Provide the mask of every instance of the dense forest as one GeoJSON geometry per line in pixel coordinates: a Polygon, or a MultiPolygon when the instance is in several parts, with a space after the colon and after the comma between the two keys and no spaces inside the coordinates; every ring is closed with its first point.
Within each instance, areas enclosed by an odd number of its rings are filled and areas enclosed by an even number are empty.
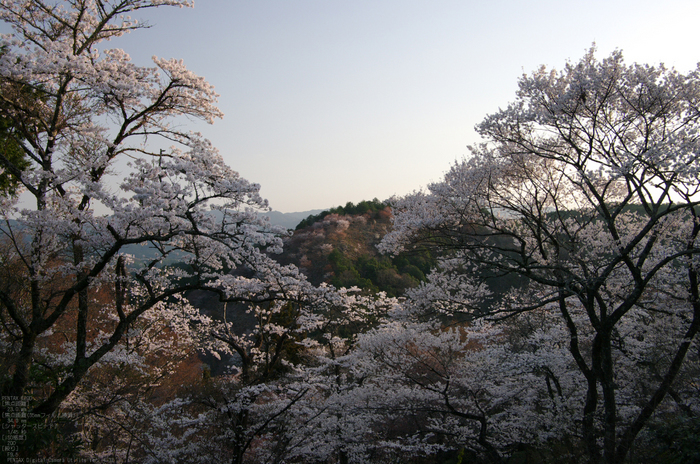
{"type": "Polygon", "coordinates": [[[685,74],[660,66],[625,64],[621,51],[599,60],[594,49],[559,71],[542,68],[520,78],[514,103],[487,116],[476,128],[483,141],[450,167],[442,180],[405,196],[347,204],[305,218],[294,231],[271,225],[258,187],[229,167],[207,139],[172,121],[182,116],[211,122],[221,116],[212,87],[177,60],[154,59],[154,67],[138,67],[121,50],[104,48],[108,42],[144,27],[129,17],[144,8],[191,5],[186,0],[140,0],[59,2],[7,0],[0,3],[0,17],[14,32],[0,37],[0,374],[3,462],[230,463],[592,463],[700,463],[700,344],[700,208],[700,70],[685,74]],[[31,206],[20,205],[20,194],[31,197],[31,206]],[[164,151],[156,140],[176,144],[164,151]]]}

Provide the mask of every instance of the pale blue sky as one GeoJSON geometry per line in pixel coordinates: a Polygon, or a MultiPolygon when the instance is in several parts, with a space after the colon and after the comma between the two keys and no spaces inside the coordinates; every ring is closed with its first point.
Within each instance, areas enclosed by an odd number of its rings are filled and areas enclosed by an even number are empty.
{"type": "Polygon", "coordinates": [[[401,195],[440,179],[451,163],[467,154],[466,145],[478,142],[473,126],[513,99],[518,77],[542,64],[560,69],[567,59],[577,61],[595,41],[600,59],[616,48],[623,50],[627,62],[665,63],[687,72],[700,60],[698,28],[700,1],[592,0],[474,1],[438,0],[197,0],[194,9],[160,8],[140,17],[154,24],[152,29],[139,31],[110,44],[126,50],[137,64],[149,65],[150,55],[183,59],[190,69],[209,80],[220,95],[219,106],[226,116],[212,126],[194,126],[214,142],[231,167],[247,179],[260,184],[273,209],[288,212],[330,207],[352,201],[401,195]]]}

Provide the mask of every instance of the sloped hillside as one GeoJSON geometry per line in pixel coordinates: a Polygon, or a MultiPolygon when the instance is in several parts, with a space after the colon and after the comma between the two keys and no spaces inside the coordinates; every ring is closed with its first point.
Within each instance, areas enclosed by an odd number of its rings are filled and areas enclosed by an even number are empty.
{"type": "Polygon", "coordinates": [[[305,219],[291,237],[286,240],[284,253],[277,258],[284,264],[292,263],[299,267],[316,286],[324,281],[340,287],[356,286],[371,291],[384,291],[391,296],[399,296],[408,288],[418,285],[430,268],[431,260],[426,254],[401,255],[393,259],[379,254],[376,247],[380,240],[391,228],[391,209],[374,199],[372,202],[361,202],[363,214],[345,214],[359,209],[351,203],[305,219]]]}

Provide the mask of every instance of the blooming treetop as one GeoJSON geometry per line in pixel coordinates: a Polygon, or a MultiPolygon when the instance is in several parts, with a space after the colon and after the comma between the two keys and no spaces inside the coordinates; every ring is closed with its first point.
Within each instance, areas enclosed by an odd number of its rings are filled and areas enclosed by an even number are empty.
{"type": "MultiPolygon", "coordinates": [[[[243,266],[254,269],[272,265],[265,253],[281,250],[281,230],[256,214],[269,207],[259,194],[259,187],[226,166],[214,147],[199,134],[182,131],[173,121],[181,115],[211,121],[222,116],[215,104],[217,96],[210,84],[187,69],[181,61],[153,58],[153,68],[134,65],[123,50],[104,48],[107,41],[146,26],[128,16],[143,9],[164,6],[193,6],[191,1],[166,0],[74,1],[69,2],[4,0],[0,3],[0,19],[12,26],[13,33],[0,37],[0,113],[16,129],[17,139],[30,166],[26,169],[0,154],[0,166],[34,199],[32,208],[19,208],[16,196],[0,199],[0,213],[6,221],[0,232],[7,245],[1,262],[14,267],[17,280],[0,285],[0,308],[9,325],[3,337],[5,353],[12,359],[11,376],[3,382],[3,395],[20,395],[32,386],[32,366],[40,340],[58,323],[73,324],[71,362],[61,361],[65,373],[44,397],[36,396],[33,406],[36,413],[51,413],[62,403],[94,364],[116,349],[130,328],[148,311],[192,311],[177,297],[187,290],[206,287],[225,297],[231,293],[222,277],[231,269],[243,266]],[[117,192],[106,181],[121,158],[130,162],[130,173],[123,175],[117,192]],[[126,248],[144,244],[151,250],[144,262],[133,262],[126,248]],[[103,288],[111,289],[113,300],[96,303],[89,294],[103,288]],[[111,313],[112,325],[91,326],[97,314],[111,313]],[[174,145],[166,151],[152,143],[160,140],[174,145]],[[19,98],[22,90],[31,89],[36,98],[19,98]],[[98,204],[109,209],[109,216],[95,213],[98,204]],[[177,268],[164,266],[175,259],[184,264],[177,268]]],[[[50,369],[57,360],[46,359],[43,367],[50,369]]],[[[187,323],[173,326],[185,330],[187,323]]]]}
{"type": "Polygon", "coordinates": [[[422,300],[419,306],[447,311],[472,310],[469,305],[485,297],[480,281],[499,297],[490,299],[489,314],[494,317],[507,316],[555,305],[568,332],[569,351],[587,382],[581,419],[583,440],[592,462],[623,462],[634,440],[672,388],[700,326],[700,290],[697,277],[700,189],[700,69],[685,75],[661,66],[625,65],[620,51],[599,62],[592,49],[579,63],[569,63],[561,73],[543,68],[521,78],[515,102],[485,119],[477,128],[486,142],[471,148],[471,157],[453,166],[442,182],[429,185],[429,192],[419,192],[394,200],[394,229],[380,245],[385,252],[397,252],[408,246],[424,245],[438,247],[460,263],[443,266],[443,271],[413,293],[422,300]],[[620,344],[629,347],[645,337],[645,324],[639,324],[639,311],[675,337],[666,347],[666,363],[651,374],[642,363],[634,364],[637,374],[621,373],[633,365],[622,360],[629,353],[617,351],[620,344]],[[616,389],[622,375],[648,380],[647,393],[635,392],[636,415],[620,414],[631,400],[616,389]],[[503,277],[511,278],[506,288],[493,286],[503,277]],[[593,331],[591,344],[584,342],[580,335],[593,331]],[[453,285],[438,284],[449,279],[453,285]]]}

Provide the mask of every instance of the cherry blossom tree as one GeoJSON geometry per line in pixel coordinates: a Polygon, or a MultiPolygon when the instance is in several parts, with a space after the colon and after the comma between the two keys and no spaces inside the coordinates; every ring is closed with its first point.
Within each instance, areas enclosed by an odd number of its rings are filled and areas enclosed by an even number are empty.
{"type": "Polygon", "coordinates": [[[232,356],[234,361],[230,374],[214,380],[203,401],[210,409],[208,423],[221,431],[213,434],[220,443],[219,452],[234,462],[277,462],[281,459],[328,459],[340,454],[359,453],[347,440],[358,428],[348,425],[350,421],[341,404],[348,399],[340,393],[352,384],[342,359],[352,349],[357,334],[376,324],[380,317],[397,307],[398,300],[381,295],[373,296],[363,295],[358,288],[338,289],[324,284],[318,287],[311,286],[295,267],[282,266],[274,270],[269,267],[257,283],[232,275],[224,277],[231,292],[225,299],[247,303],[246,311],[255,322],[247,332],[237,330],[231,316],[213,320],[199,328],[208,349],[223,356],[232,356]]]}
{"type": "Polygon", "coordinates": [[[506,318],[532,311],[555,310],[567,337],[561,339],[585,384],[577,391],[581,405],[576,422],[580,424],[581,442],[591,462],[623,463],[634,443],[649,422],[666,414],[697,412],[698,392],[686,376],[698,357],[694,354],[700,322],[698,266],[700,136],[700,69],[686,74],[662,66],[626,65],[619,51],[598,62],[592,49],[577,63],[569,63],[560,73],[543,68],[520,79],[516,102],[486,118],[477,128],[485,142],[470,148],[470,157],[452,167],[443,181],[430,185],[427,192],[418,192],[394,200],[394,229],[380,245],[387,252],[397,252],[412,246],[436,246],[454,261],[420,288],[418,309],[450,313],[465,311],[473,317],[506,318]]]}
{"type": "Polygon", "coordinates": [[[338,455],[363,456],[371,436],[367,421],[361,422],[357,414],[345,414],[353,397],[341,393],[354,385],[341,358],[352,348],[356,332],[375,324],[379,317],[398,305],[395,299],[362,295],[358,289],[337,289],[324,285],[317,287],[311,286],[295,267],[288,266],[269,266],[248,277],[232,274],[221,277],[220,286],[226,289],[220,311],[209,311],[211,317],[198,315],[196,326],[189,332],[205,350],[230,363],[225,373],[215,376],[204,375],[202,382],[193,384],[161,404],[147,399],[147,395],[133,396],[110,415],[109,420],[120,427],[104,442],[113,446],[83,451],[84,456],[97,460],[118,455],[123,461],[128,454],[141,462],[278,462],[282,460],[326,460],[338,455]]]}
{"type": "Polygon", "coordinates": [[[575,458],[574,449],[556,450],[556,444],[565,442],[575,435],[575,414],[582,400],[574,394],[585,382],[560,342],[562,328],[553,323],[553,316],[547,311],[522,315],[517,324],[495,324],[481,320],[467,326],[445,328],[435,323],[392,320],[374,330],[360,336],[357,349],[352,355],[355,369],[366,380],[351,393],[356,398],[365,398],[364,404],[371,410],[376,429],[385,431],[383,447],[405,456],[428,455],[443,451],[466,450],[476,461],[501,462],[524,444],[547,451],[551,461],[575,458]]]}
{"type": "MultiPolygon", "coordinates": [[[[233,268],[260,269],[273,265],[267,253],[281,250],[283,231],[256,214],[269,207],[259,194],[259,186],[239,177],[202,135],[182,130],[177,118],[188,117],[211,122],[222,115],[215,105],[217,96],[210,84],[187,69],[181,61],[153,57],[153,67],[138,67],[123,50],[107,48],[111,40],[145,26],[129,16],[144,9],[166,6],[190,7],[192,2],[184,0],[130,0],[110,1],[78,0],[66,2],[9,0],[0,2],[0,18],[12,27],[14,33],[0,37],[0,112],[0,117],[14,129],[3,136],[13,138],[24,156],[12,158],[0,152],[0,168],[17,182],[24,199],[16,195],[0,198],[3,270],[12,270],[0,286],[3,360],[2,396],[31,396],[30,413],[47,418],[67,401],[77,401],[78,387],[98,364],[132,362],[137,354],[126,346],[141,334],[152,343],[164,330],[188,340],[193,319],[204,321],[183,297],[186,291],[205,288],[225,298],[233,292],[226,286],[242,284],[224,279],[233,268]],[[41,94],[41,99],[13,98],[19,92],[41,94]],[[108,291],[109,299],[95,299],[95,293],[108,291]],[[50,341],[61,327],[61,344],[50,341]],[[117,171],[129,162],[127,173],[117,171]],[[27,160],[29,165],[17,163],[15,159],[27,160]],[[134,260],[134,250],[144,257],[134,260]],[[52,383],[42,381],[50,374],[52,383]]],[[[158,350],[169,345],[162,338],[158,350]]]]}

